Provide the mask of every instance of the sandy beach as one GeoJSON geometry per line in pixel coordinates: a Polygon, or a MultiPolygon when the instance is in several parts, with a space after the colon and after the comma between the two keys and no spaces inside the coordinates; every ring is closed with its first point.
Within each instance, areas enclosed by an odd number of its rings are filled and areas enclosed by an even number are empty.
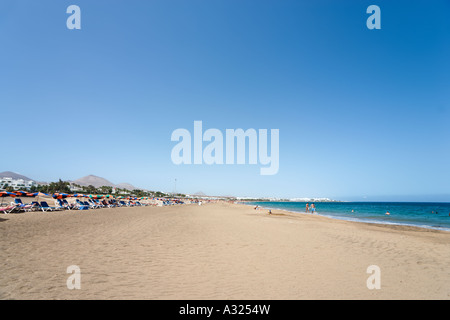
{"type": "Polygon", "coordinates": [[[82,211],[40,212],[0,215],[0,299],[239,299],[290,299],[450,299],[450,233],[411,227],[378,225],[337,220],[324,217],[273,210],[270,216],[266,210],[255,210],[250,206],[222,202],[199,205],[180,205],[161,207],[112,208],[82,211]],[[70,275],[66,267],[77,265],[81,272],[81,289],[68,290],[66,283],[70,275]],[[367,268],[372,265],[379,266],[381,288],[369,290],[367,286],[367,268]]]}

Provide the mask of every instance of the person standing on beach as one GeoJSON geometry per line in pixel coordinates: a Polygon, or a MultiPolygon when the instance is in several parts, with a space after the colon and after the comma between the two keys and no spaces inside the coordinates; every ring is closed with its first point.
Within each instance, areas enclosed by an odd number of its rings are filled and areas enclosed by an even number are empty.
{"type": "Polygon", "coordinates": [[[311,209],[311,213],[314,214],[316,210],[315,208],[315,204],[313,202],[310,207],[311,209]]]}
{"type": "Polygon", "coordinates": [[[306,214],[309,210],[309,203],[306,203],[306,212],[305,210],[306,214]]]}

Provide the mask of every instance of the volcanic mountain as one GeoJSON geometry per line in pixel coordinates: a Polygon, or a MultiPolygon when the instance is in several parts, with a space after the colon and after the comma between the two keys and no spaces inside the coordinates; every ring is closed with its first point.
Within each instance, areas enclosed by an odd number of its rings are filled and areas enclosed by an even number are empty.
{"type": "Polygon", "coordinates": [[[135,187],[130,184],[126,183],[115,184],[104,178],[93,175],[89,175],[78,179],[74,181],[71,182],[82,186],[87,186],[91,185],[97,188],[104,186],[114,187],[123,189],[127,189],[131,191],[135,189],[135,187]]]}

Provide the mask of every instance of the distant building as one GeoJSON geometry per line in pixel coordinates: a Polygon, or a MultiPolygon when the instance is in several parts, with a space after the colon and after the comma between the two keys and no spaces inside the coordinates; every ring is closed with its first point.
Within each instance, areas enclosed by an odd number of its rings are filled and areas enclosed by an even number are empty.
{"type": "Polygon", "coordinates": [[[28,190],[32,188],[33,187],[37,187],[38,184],[34,181],[33,180],[15,179],[5,177],[0,179],[0,189],[6,189],[7,187],[11,187],[15,190],[28,190]]]}
{"type": "Polygon", "coordinates": [[[72,183],[71,182],[69,187],[71,192],[79,192],[83,191],[83,188],[80,186],[72,183]]]}

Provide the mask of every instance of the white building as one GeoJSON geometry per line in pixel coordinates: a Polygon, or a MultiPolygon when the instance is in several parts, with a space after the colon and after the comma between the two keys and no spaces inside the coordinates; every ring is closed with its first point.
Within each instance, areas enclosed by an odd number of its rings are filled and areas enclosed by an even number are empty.
{"type": "Polygon", "coordinates": [[[0,181],[0,189],[6,189],[7,187],[11,187],[15,190],[28,190],[33,187],[37,187],[38,184],[35,181],[31,180],[18,179],[6,178],[1,178],[0,181]]]}
{"type": "Polygon", "coordinates": [[[79,192],[83,191],[83,188],[80,186],[76,185],[72,183],[70,183],[69,187],[71,192],[79,192]]]}

